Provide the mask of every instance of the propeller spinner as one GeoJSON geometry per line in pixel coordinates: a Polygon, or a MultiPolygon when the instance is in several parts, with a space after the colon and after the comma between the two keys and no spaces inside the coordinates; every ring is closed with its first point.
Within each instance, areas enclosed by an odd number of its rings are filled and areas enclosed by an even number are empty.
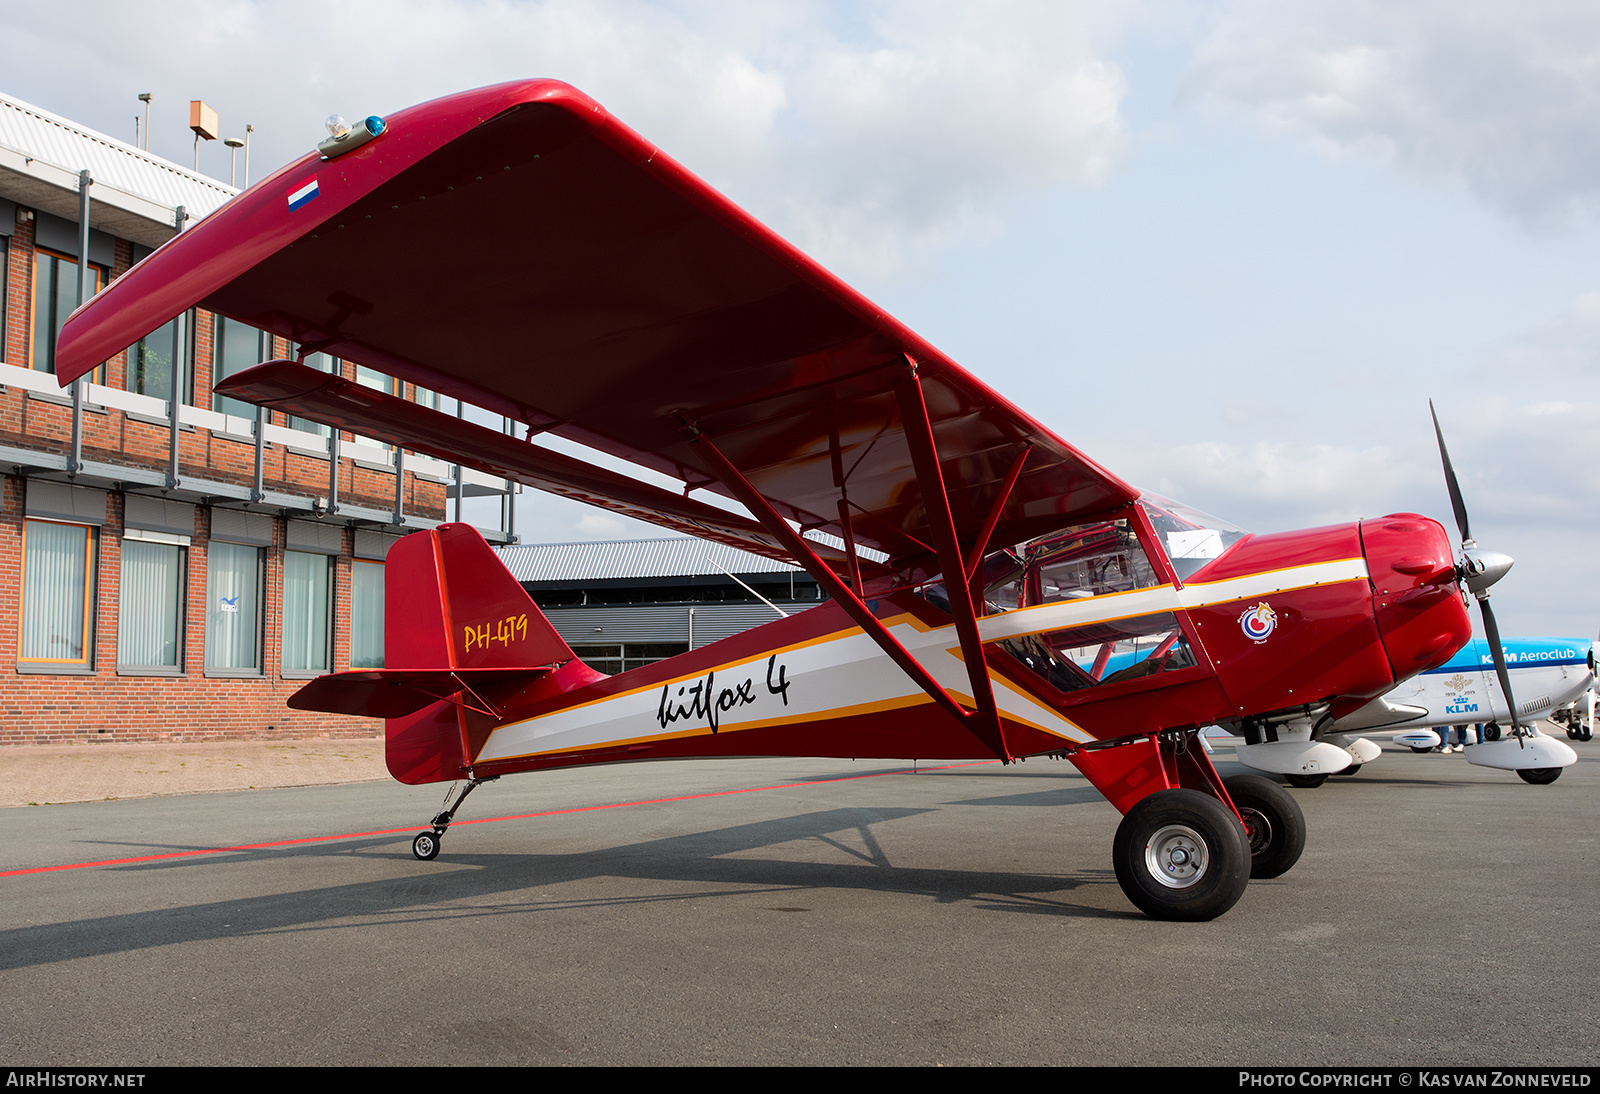
{"type": "Polygon", "coordinates": [[[1497,676],[1512,718],[1512,732],[1520,741],[1523,735],[1511,686],[1503,647],[1489,599],[1488,589],[1509,571],[1515,560],[1504,553],[1480,549],[1471,537],[1468,514],[1431,398],[1429,403],[1447,486],[1457,525],[1462,537],[1461,553],[1463,558],[1457,567],[1457,577],[1478,600],[1483,618],[1486,638],[1492,650],[1497,676]]]}

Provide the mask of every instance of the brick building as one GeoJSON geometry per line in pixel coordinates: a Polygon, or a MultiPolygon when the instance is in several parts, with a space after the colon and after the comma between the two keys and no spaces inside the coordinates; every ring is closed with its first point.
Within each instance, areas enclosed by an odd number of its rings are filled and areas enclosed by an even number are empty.
{"type": "MultiPolygon", "coordinates": [[[[78,300],[80,264],[87,265],[90,293],[110,282],[176,232],[229,200],[232,188],[14,99],[0,96],[0,519],[0,744],[119,740],[175,740],[372,733],[374,721],[288,710],[284,701],[303,681],[323,672],[382,665],[383,557],[398,535],[443,521],[451,498],[503,492],[504,484],[458,468],[211,394],[212,380],[269,358],[296,356],[296,346],[230,319],[192,308],[107,362],[75,393],[59,388],[54,375],[55,336],[78,300]],[[87,180],[88,235],[81,230],[79,208],[87,180]]],[[[463,412],[436,394],[316,353],[306,363],[450,412],[463,412]]]]}

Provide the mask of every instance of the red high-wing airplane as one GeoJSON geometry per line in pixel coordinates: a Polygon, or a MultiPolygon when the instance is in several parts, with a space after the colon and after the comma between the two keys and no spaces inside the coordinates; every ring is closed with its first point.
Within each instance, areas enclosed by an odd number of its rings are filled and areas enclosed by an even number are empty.
{"type": "Polygon", "coordinates": [[[216,385],[217,391],[803,566],[832,596],[826,604],[659,663],[607,677],[580,663],[473,529],[454,523],[404,538],[389,553],[385,669],[322,676],[290,700],[301,707],[387,718],[388,767],[404,783],[467,779],[458,797],[413,843],[418,858],[433,858],[462,798],[483,781],[517,771],[643,759],[767,755],[925,759],[1066,756],[1124,815],[1113,845],[1116,875],[1131,901],[1153,917],[1208,920],[1234,905],[1251,876],[1278,876],[1300,857],[1305,822],[1288,792],[1258,775],[1221,780],[1197,740],[1197,726],[1237,726],[1253,744],[1300,749],[1320,723],[1355,710],[1409,676],[1444,662],[1471,634],[1452,543],[1439,523],[1416,514],[1254,537],[1137,490],[1108,473],[735,206],[569,85],[539,79],[466,92],[366,122],[258,183],[98,294],[65,324],[57,361],[64,385],[195,304],[320,350],[395,375],[682,480],[682,496],[286,361],[267,362],[216,385]],[[737,500],[749,517],[688,497],[692,489],[737,500]]]}

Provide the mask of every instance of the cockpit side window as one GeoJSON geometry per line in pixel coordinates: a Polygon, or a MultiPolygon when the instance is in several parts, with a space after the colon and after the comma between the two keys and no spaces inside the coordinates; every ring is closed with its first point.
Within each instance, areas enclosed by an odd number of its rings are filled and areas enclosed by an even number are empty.
{"type": "Polygon", "coordinates": [[[985,601],[1004,610],[1146,588],[1162,584],[1128,519],[1095,522],[1071,528],[999,556],[1006,563],[987,573],[985,601]]]}
{"type": "MultiPolygon", "coordinates": [[[[991,554],[985,559],[983,574],[984,597],[978,613],[985,616],[1062,601],[1088,598],[1162,585],[1163,581],[1150,561],[1131,520],[1124,518],[1075,526],[1034,541],[991,554]]],[[[918,594],[943,611],[950,609],[942,580],[922,587],[918,594]]]]}
{"type": "Polygon", "coordinates": [[[994,644],[1063,693],[1194,667],[1198,663],[1173,613],[1157,613],[999,641],[994,644]]]}

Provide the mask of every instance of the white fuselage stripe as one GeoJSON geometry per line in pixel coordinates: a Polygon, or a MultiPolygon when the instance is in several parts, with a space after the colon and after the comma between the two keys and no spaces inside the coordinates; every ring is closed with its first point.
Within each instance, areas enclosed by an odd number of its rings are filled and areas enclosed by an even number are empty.
{"type": "MultiPolygon", "coordinates": [[[[844,716],[931,701],[865,633],[853,628],[816,641],[731,662],[690,677],[683,677],[496,727],[477,759],[481,762],[712,732],[713,720],[719,732],[844,716]]],[[[1367,578],[1367,567],[1362,559],[1346,559],[1177,588],[1164,586],[1024,608],[979,620],[980,637],[987,642],[1125,618],[1205,606],[1323,584],[1367,578]]],[[[942,687],[970,703],[970,685],[954,625],[925,629],[904,615],[889,631],[929,672],[942,687]]],[[[1091,736],[1038,698],[990,670],[996,701],[1004,715],[1067,740],[1088,741],[1091,736]]]]}

